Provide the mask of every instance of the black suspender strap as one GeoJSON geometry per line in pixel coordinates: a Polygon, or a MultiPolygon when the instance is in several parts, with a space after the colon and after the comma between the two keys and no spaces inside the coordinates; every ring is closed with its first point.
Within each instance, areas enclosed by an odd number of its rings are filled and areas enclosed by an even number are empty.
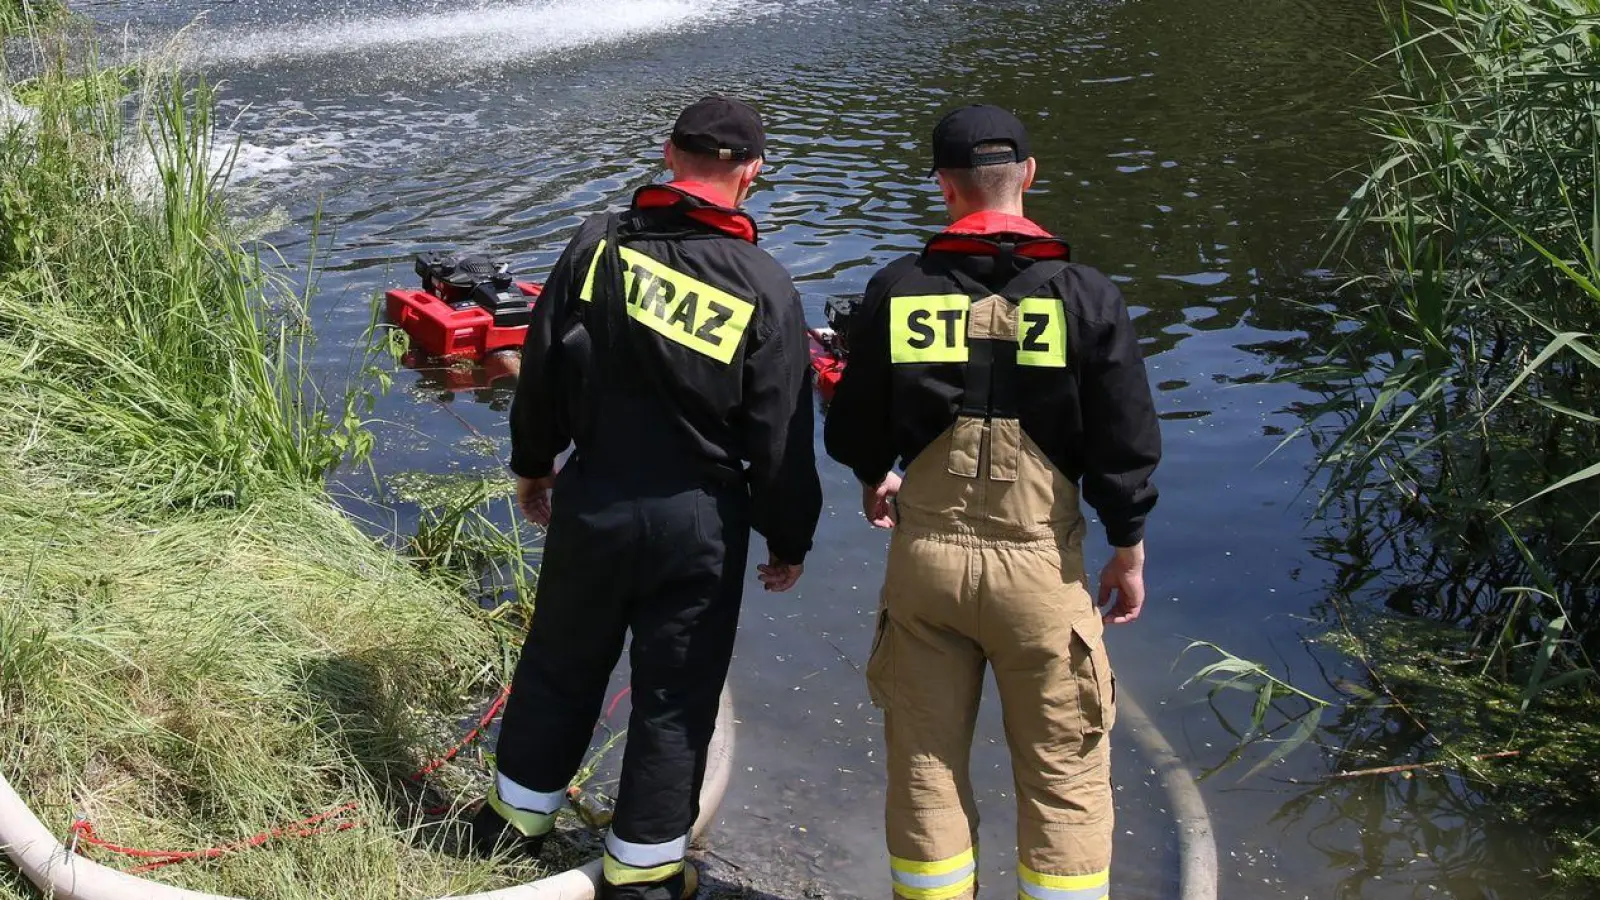
{"type": "MultiPolygon", "coordinates": [[[[968,361],[965,368],[965,384],[960,409],[960,416],[979,418],[1018,418],[1020,391],[1017,359],[1018,343],[1014,340],[968,339],[968,361]]],[[[997,295],[1014,307],[1026,297],[1040,290],[1067,270],[1068,263],[1058,260],[1040,260],[1032,263],[998,290],[990,289],[969,274],[951,265],[947,271],[975,303],[997,295]]]]}

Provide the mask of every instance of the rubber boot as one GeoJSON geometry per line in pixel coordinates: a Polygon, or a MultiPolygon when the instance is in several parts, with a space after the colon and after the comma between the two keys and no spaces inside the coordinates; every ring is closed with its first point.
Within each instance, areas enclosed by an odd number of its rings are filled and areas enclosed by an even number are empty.
{"type": "Polygon", "coordinates": [[[547,836],[529,837],[523,835],[510,825],[487,801],[480,805],[470,824],[473,850],[477,855],[487,858],[513,853],[533,858],[540,857],[547,836]]]}

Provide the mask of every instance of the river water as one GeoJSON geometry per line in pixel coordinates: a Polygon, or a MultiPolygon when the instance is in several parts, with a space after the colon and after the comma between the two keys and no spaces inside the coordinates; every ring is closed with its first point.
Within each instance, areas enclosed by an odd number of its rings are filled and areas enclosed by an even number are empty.
{"type": "MultiPolygon", "coordinates": [[[[1316,351],[1317,313],[1335,284],[1319,264],[1329,225],[1370,147],[1355,112],[1376,85],[1361,63],[1383,49],[1373,0],[989,0],[558,0],[490,5],[372,0],[202,3],[131,0],[79,6],[132,54],[168,53],[219,82],[228,131],[240,141],[234,183],[247,208],[288,223],[271,238],[293,269],[320,245],[317,372],[329,391],[342,391],[382,288],[411,281],[410,253],[427,248],[493,249],[535,276],[554,259],[575,224],[658,176],[659,148],[676,110],[709,90],[730,91],[760,105],[771,130],[771,164],[750,204],[768,249],[793,272],[817,322],[826,296],[860,292],[873,272],[942,224],[923,142],[942,109],[977,98],[1012,106],[1030,124],[1041,176],[1028,211],[1074,243],[1076,257],[1115,276],[1133,306],[1165,425],[1163,500],[1149,526],[1149,605],[1143,621],[1109,636],[1121,688],[1137,695],[1196,769],[1215,767],[1234,745],[1196,690],[1177,689],[1200,659],[1176,660],[1191,639],[1212,640],[1329,696],[1333,679],[1360,677],[1346,662],[1303,645],[1335,573],[1315,552],[1304,441],[1277,449],[1307,395],[1267,380],[1285,361],[1316,351]]],[[[878,724],[861,681],[886,538],[863,525],[849,473],[827,461],[824,525],[802,587],[783,597],[749,591],[736,673],[741,723],[738,771],[714,842],[713,875],[785,896],[885,896],[878,724]]],[[[1496,898],[1536,894],[1528,836],[1475,803],[1470,787],[1444,780],[1318,785],[1332,763],[1309,748],[1251,779],[1233,767],[1204,783],[1220,840],[1224,898],[1496,898]]],[[[506,394],[442,371],[406,371],[380,403],[380,473],[491,471],[504,447],[506,394]]],[[[1118,747],[1118,897],[1171,898],[1176,862],[1172,830],[1147,765],[1124,739],[1118,747]]],[[[985,891],[1007,891],[1013,818],[997,711],[991,702],[979,726],[985,891]]],[[[1318,738],[1337,747],[1337,727],[1318,738]]],[[[1091,566],[1106,555],[1091,541],[1091,566]]]]}

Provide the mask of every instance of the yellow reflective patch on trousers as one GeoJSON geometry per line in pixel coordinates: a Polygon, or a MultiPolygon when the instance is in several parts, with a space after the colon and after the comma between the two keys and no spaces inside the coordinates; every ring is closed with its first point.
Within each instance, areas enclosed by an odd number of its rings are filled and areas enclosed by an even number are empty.
{"type": "Polygon", "coordinates": [[[1041,874],[1019,864],[1019,900],[1103,900],[1109,896],[1109,870],[1104,870],[1093,874],[1065,876],[1041,874]]]}
{"type": "Polygon", "coordinates": [[[1049,368],[1063,368],[1067,366],[1068,330],[1062,300],[1058,298],[1026,297],[1019,302],[1019,324],[1017,361],[1019,365],[1049,368]]]}
{"type": "Polygon", "coordinates": [[[682,860],[649,868],[639,868],[628,866],[618,861],[608,853],[604,856],[603,875],[606,882],[613,885],[651,884],[665,881],[683,870],[685,865],[682,860]]]}
{"type": "MultiPolygon", "coordinates": [[[[634,320],[672,341],[725,364],[731,362],[754,312],[752,303],[676,270],[653,258],[627,247],[621,247],[627,314],[634,320]]],[[[603,240],[594,253],[580,298],[585,301],[592,300],[600,256],[604,246],[603,240]]]]}
{"type": "Polygon", "coordinates": [[[894,894],[907,900],[951,900],[973,891],[976,885],[976,874],[968,874],[950,885],[933,888],[916,888],[897,883],[893,887],[894,894]]]}
{"type": "Polygon", "coordinates": [[[917,861],[891,856],[890,861],[894,892],[907,900],[949,900],[963,895],[974,889],[976,882],[976,857],[974,851],[969,849],[960,855],[937,861],[917,861]]]}
{"type": "Polygon", "coordinates": [[[537,813],[518,809],[505,802],[499,795],[497,789],[492,788],[486,799],[489,804],[512,828],[525,837],[535,838],[547,835],[553,831],[555,826],[555,815],[537,813]]]}
{"type": "Polygon", "coordinates": [[[898,296],[891,298],[890,313],[891,359],[893,363],[963,363],[968,360],[967,319],[972,303],[971,298],[963,294],[950,295],[898,296]]]}
{"type": "Polygon", "coordinates": [[[975,852],[970,849],[961,854],[942,860],[929,862],[911,860],[890,856],[892,872],[905,874],[939,876],[956,872],[975,863],[975,852]]]}

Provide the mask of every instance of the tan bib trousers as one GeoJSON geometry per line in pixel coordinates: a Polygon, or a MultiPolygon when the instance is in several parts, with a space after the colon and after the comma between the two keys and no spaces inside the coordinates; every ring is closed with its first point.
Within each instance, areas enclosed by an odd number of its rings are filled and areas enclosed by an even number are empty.
{"type": "Polygon", "coordinates": [[[975,896],[977,811],[969,776],[970,754],[986,663],[994,667],[1016,782],[1020,900],[1097,900],[1108,896],[1113,817],[1108,735],[1114,720],[1114,681],[1102,641],[1102,622],[1089,594],[1082,555],[1083,525],[1077,488],[1055,468],[1014,419],[963,418],[915,459],[905,474],[868,678],[872,699],[885,713],[888,776],[887,835],[895,895],[910,900],[951,900],[975,896]]]}

